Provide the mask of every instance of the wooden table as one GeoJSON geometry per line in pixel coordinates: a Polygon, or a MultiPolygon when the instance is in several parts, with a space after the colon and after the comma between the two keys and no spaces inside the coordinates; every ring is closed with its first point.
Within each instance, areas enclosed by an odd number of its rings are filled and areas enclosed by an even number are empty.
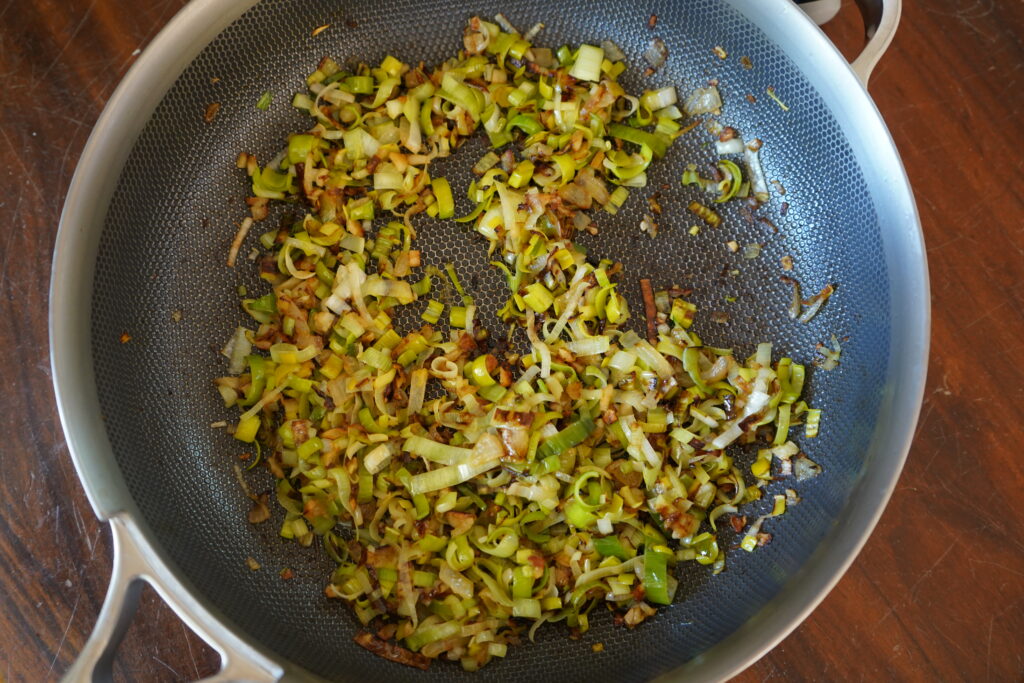
{"type": "MultiPolygon", "coordinates": [[[[803,626],[736,680],[1020,680],[1024,675],[1024,305],[1024,5],[1020,0],[908,0],[900,31],[873,78],[871,90],[897,142],[915,190],[927,242],[933,294],[932,358],[921,420],[909,461],[882,521],[848,573],[803,626]]],[[[92,515],[69,460],[51,391],[46,319],[51,253],[64,194],[91,126],[123,73],[150,39],[183,4],[183,0],[7,0],[0,4],[0,151],[5,192],[0,198],[0,346],[4,359],[0,369],[0,601],[0,682],[51,680],[66,669],[84,643],[100,609],[110,572],[111,549],[108,531],[92,515]]],[[[194,679],[216,671],[218,656],[191,632],[149,590],[119,655],[115,670],[118,680],[173,681],[194,679]]],[[[848,56],[856,53],[860,40],[859,16],[850,1],[828,31],[848,56]]]]}

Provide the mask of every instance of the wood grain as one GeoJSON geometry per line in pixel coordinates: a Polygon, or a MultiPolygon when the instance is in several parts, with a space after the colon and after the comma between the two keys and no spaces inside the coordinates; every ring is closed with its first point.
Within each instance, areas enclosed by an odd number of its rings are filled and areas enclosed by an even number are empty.
{"type": "MultiPolygon", "coordinates": [[[[1024,179],[1024,4],[1018,0],[908,0],[898,36],[873,77],[871,90],[902,154],[915,191],[927,242],[932,281],[933,331],[929,381],[918,434],[899,486],[878,528],[846,576],[804,624],[736,680],[1020,680],[1024,675],[1024,480],[1020,453],[1024,421],[1024,179]]],[[[49,265],[63,197],[88,132],[116,84],[141,49],[183,4],[183,0],[8,0],[0,5],[0,151],[5,192],[0,198],[0,345],[8,361],[0,365],[0,566],[0,681],[49,681],[63,672],[83,645],[100,609],[110,571],[110,535],[91,514],[68,457],[50,388],[46,318],[49,265]]],[[[192,681],[216,670],[219,658],[148,591],[115,665],[117,681],[192,681]]],[[[850,57],[860,45],[859,18],[850,1],[827,32],[850,57]]]]}

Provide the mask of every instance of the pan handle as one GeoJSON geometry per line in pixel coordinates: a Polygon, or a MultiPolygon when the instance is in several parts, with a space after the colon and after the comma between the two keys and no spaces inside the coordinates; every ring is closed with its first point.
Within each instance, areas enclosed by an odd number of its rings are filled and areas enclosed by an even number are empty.
{"type": "Polygon", "coordinates": [[[222,666],[219,672],[197,683],[262,683],[279,681],[283,673],[281,668],[232,635],[215,638],[210,631],[218,628],[216,620],[199,605],[176,599],[175,594],[182,595],[185,591],[169,590],[174,578],[165,577],[166,572],[148,559],[154,552],[133,520],[125,514],[116,514],[110,518],[114,555],[112,574],[104,603],[91,635],[75,661],[62,678],[63,683],[96,683],[112,681],[112,667],[116,652],[135,614],[144,582],[150,584],[178,616],[221,655],[222,666]]]}
{"type": "MultiPolygon", "coordinates": [[[[902,6],[902,0],[855,0],[863,19],[865,30],[865,45],[862,51],[851,63],[851,68],[865,87],[873,70],[892,41],[899,22],[902,6]]],[[[842,0],[794,0],[816,23],[823,24],[832,19],[839,9],[842,0]]]]}
{"type": "Polygon", "coordinates": [[[898,26],[902,9],[902,0],[855,0],[864,20],[866,44],[859,56],[851,63],[851,67],[866,88],[873,70],[891,43],[898,26]]]}

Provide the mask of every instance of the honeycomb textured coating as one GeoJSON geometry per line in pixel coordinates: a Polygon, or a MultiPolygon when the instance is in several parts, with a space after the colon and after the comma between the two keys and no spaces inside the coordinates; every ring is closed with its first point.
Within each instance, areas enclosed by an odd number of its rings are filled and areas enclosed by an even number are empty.
{"type": "MultiPolygon", "coordinates": [[[[539,20],[547,25],[535,42],[551,47],[614,38],[631,65],[621,79],[629,92],[672,84],[684,94],[717,78],[725,103],[720,121],[762,141],[765,174],[785,187],[762,212],[780,231],[745,221],[734,202],[722,208],[723,227],[687,234],[695,219],[684,207],[698,192],[678,183],[687,162],[707,166],[715,160],[711,137],[702,127],[684,135],[652,169],[648,188],[633,191],[619,215],[596,214],[600,235],[580,240],[595,255],[624,263],[623,292],[639,312],[639,278],[691,288],[700,312],[696,328],[707,343],[751,354],[757,341],[774,341],[776,353],[809,365],[817,342],[848,334],[841,365],[831,373],[809,369],[809,403],[824,410],[821,436],[804,447],[825,469],[823,476],[797,486],[805,500],[784,516],[765,523],[775,540],[753,554],[729,549],[726,571],[717,577],[691,562],[680,568],[677,602],[635,630],[616,627],[602,606],[591,615],[592,630],[574,642],[561,624],[540,629],[537,642],[512,649],[483,672],[489,681],[561,681],[642,681],[679,666],[726,637],[762,608],[798,570],[837,519],[860,472],[879,409],[890,347],[888,279],[875,210],[851,147],[815,89],[763,33],[718,0],[554,3],[485,0],[455,11],[446,3],[265,0],[243,15],[205,49],[164,97],[134,148],[109,209],[96,267],[92,333],[96,375],[109,436],[131,494],[163,549],[198,594],[271,653],[331,680],[470,680],[456,664],[438,662],[425,674],[380,660],[351,642],[358,625],[343,602],[327,600],[322,590],[332,565],[323,552],[279,539],[280,511],[270,522],[252,527],[233,469],[246,447],[209,423],[236,417],[224,408],[211,382],[227,370],[219,349],[245,317],[238,304],[239,284],[258,294],[266,290],[245,255],[256,244],[257,228],[247,240],[236,269],[223,266],[237,224],[246,214],[247,182],[233,160],[244,149],[266,162],[280,149],[287,135],[310,123],[288,105],[322,55],[348,61],[378,61],[386,54],[435,65],[460,48],[463,22],[474,12],[489,17],[502,10],[523,31],[539,20]],[[810,325],[798,324],[785,314],[791,290],[779,279],[783,255],[791,255],[806,297],[832,281],[837,293],[810,325]],[[671,52],[665,68],[644,79],[642,54],[653,34],[662,37],[671,52]],[[656,240],[638,230],[648,196],[658,191],[663,211],[656,240]],[[765,244],[754,261],[726,249],[728,241],[765,244]],[[268,112],[254,107],[264,90],[275,96],[268,112]],[[786,113],[765,95],[771,85],[790,108],[786,113]],[[212,124],[202,119],[210,102],[222,104],[212,124]],[[712,323],[711,312],[728,313],[728,323],[712,323]],[[651,12],[660,17],[655,32],[646,27],[651,12]],[[288,582],[277,575],[286,566],[296,573],[288,582]],[[254,573],[245,562],[250,555],[263,567],[254,573]],[[719,44],[729,53],[724,61],[711,52],[719,44]],[[310,30],[328,22],[331,27],[314,38],[310,30]],[[741,67],[740,56],[749,56],[754,69],[741,67]]],[[[425,263],[453,263],[481,307],[481,323],[498,331],[494,313],[505,297],[502,277],[486,264],[486,244],[463,225],[424,218],[417,223],[425,263]]],[[[479,139],[430,170],[450,178],[460,214],[471,209],[464,193],[484,144],[479,139]]],[[[246,475],[254,491],[272,490],[270,476],[259,469],[246,475]]],[[[796,483],[776,482],[770,492],[796,483]]],[[[753,453],[739,455],[746,468],[753,453]]]]}

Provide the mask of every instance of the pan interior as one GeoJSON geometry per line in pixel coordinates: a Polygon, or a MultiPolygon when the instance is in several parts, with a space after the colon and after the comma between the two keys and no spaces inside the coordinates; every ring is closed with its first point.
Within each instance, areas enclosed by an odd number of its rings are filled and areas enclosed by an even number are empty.
{"type": "MultiPolygon", "coordinates": [[[[639,312],[639,278],[691,288],[700,312],[696,328],[707,343],[752,353],[758,341],[773,341],[776,353],[811,366],[815,343],[846,335],[841,366],[832,371],[810,370],[808,402],[824,411],[821,436],[803,447],[825,470],[822,476],[798,486],[804,502],[765,525],[774,541],[753,553],[730,550],[725,573],[715,577],[691,562],[681,569],[677,603],[633,631],[614,627],[609,614],[594,615],[591,631],[575,642],[560,625],[541,629],[537,642],[515,649],[486,668],[489,680],[541,680],[557,669],[565,680],[641,680],[680,666],[734,631],[778,593],[835,523],[860,472],[879,409],[890,347],[889,283],[874,206],[849,144],[812,85],[762,32],[721,1],[642,3],[574,0],[556,5],[536,1],[486,0],[455,10],[441,2],[346,3],[335,0],[264,0],[238,19],[201,53],[167,93],[133,149],[109,209],[96,268],[91,340],[101,404],[116,459],[140,511],[162,548],[198,594],[268,651],[331,680],[464,678],[459,666],[439,663],[424,675],[375,658],[351,642],[358,625],[343,603],[326,599],[322,589],[332,565],[321,550],[301,548],[276,536],[279,518],[255,527],[246,522],[247,502],[233,472],[244,446],[209,424],[231,418],[211,384],[227,367],[217,350],[246,318],[238,305],[237,286],[264,292],[249,260],[230,270],[223,265],[236,225],[245,214],[246,179],[233,165],[239,150],[270,160],[289,134],[309,124],[287,104],[322,56],[373,63],[390,53],[405,61],[439,62],[460,48],[462,27],[469,15],[503,12],[522,30],[541,20],[547,27],[534,42],[551,47],[612,39],[627,53],[630,67],[621,79],[630,92],[672,84],[683,94],[716,78],[726,104],[720,121],[762,141],[765,174],[785,187],[762,212],[779,229],[745,221],[735,205],[723,208],[723,227],[687,234],[695,219],[685,208],[697,192],[678,183],[685,165],[714,160],[709,134],[700,127],[679,139],[617,216],[595,215],[602,233],[583,242],[592,253],[624,262],[624,292],[639,312]],[[787,318],[790,288],[779,279],[786,254],[807,296],[831,281],[838,293],[808,325],[787,318]],[[654,34],[664,39],[671,56],[659,73],[644,79],[642,54],[654,34]],[[663,208],[656,239],[638,230],[649,196],[656,192],[663,208]],[[726,249],[728,240],[765,245],[759,257],[750,261],[726,249]],[[254,107],[264,90],[275,96],[268,112],[254,107]],[[204,121],[203,112],[212,101],[222,105],[212,124],[204,121]],[[765,93],[773,85],[790,110],[784,112],[765,93]],[[728,313],[727,323],[711,322],[711,312],[728,313]],[[290,582],[277,576],[287,566],[296,573],[290,582]],[[720,44],[729,55],[724,61],[711,51],[720,44]],[[253,557],[263,569],[250,571],[245,558],[253,557]],[[659,15],[654,32],[647,25],[650,13],[659,15]],[[331,27],[314,37],[310,30],[325,23],[331,27]],[[741,67],[740,56],[749,56],[754,68],[741,67]],[[596,641],[605,644],[600,656],[590,650],[596,641]]],[[[485,326],[499,331],[494,312],[505,296],[501,277],[485,264],[486,243],[455,223],[425,219],[418,224],[425,263],[454,263],[483,311],[485,326]]],[[[431,170],[449,176],[464,214],[471,167],[484,147],[477,141],[431,170]]],[[[259,469],[245,475],[254,492],[271,490],[271,479],[259,469]]],[[[768,490],[777,492],[794,482],[777,482],[768,490]]]]}

